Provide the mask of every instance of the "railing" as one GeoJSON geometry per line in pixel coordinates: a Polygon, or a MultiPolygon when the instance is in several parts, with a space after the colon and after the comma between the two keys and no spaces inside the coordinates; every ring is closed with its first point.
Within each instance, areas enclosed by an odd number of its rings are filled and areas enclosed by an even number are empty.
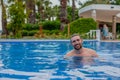
{"type": "Polygon", "coordinates": [[[95,39],[99,41],[100,41],[101,37],[100,30],[90,30],[90,32],[86,33],[87,37],[90,39],[95,39]]]}
{"type": "Polygon", "coordinates": [[[2,30],[0,30],[0,40],[1,38],[2,30]]]}

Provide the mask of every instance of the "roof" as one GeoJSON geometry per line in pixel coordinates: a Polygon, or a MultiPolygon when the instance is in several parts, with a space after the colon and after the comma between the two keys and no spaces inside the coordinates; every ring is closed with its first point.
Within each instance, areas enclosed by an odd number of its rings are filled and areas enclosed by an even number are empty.
{"type": "Polygon", "coordinates": [[[92,10],[94,14],[95,12],[96,14],[96,19],[97,21],[108,22],[112,22],[113,15],[114,16],[116,16],[116,22],[120,23],[120,6],[116,5],[104,4],[94,4],[87,6],[80,9],[79,12],[79,16],[81,17],[88,18],[92,18],[92,10]]]}

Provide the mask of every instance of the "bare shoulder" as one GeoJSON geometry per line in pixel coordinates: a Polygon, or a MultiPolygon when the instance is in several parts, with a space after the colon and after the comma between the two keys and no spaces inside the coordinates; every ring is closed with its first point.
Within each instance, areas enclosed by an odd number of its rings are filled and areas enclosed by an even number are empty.
{"type": "Polygon", "coordinates": [[[96,53],[96,51],[92,49],[88,49],[93,53],[96,53]]]}
{"type": "Polygon", "coordinates": [[[72,50],[67,53],[66,54],[64,57],[65,58],[67,58],[73,55],[74,50],[72,50]]]}
{"type": "Polygon", "coordinates": [[[88,48],[87,48],[90,54],[94,57],[98,57],[98,55],[95,50],[88,48]]]}

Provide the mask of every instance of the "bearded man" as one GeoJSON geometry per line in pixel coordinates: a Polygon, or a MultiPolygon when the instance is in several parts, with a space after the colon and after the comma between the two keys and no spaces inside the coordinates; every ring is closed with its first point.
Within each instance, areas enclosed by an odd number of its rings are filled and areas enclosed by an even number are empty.
{"type": "Polygon", "coordinates": [[[84,57],[98,57],[98,56],[95,50],[87,48],[84,48],[82,45],[83,40],[82,40],[78,34],[73,34],[70,39],[70,41],[72,45],[74,48],[74,49],[67,53],[64,57],[64,58],[75,57],[73,56],[84,57]]]}

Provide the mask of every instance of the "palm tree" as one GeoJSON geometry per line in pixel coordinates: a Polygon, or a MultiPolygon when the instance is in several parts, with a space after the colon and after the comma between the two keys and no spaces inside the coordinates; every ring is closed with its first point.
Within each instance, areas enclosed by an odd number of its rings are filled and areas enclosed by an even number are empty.
{"type": "Polygon", "coordinates": [[[1,0],[2,12],[2,28],[3,30],[2,34],[4,34],[8,35],[7,25],[7,21],[6,16],[7,18],[6,13],[6,8],[4,4],[3,0],[1,0]]]}
{"type": "Polygon", "coordinates": [[[44,0],[36,0],[36,4],[38,9],[38,15],[40,15],[38,18],[39,21],[44,21],[45,18],[43,17],[45,16],[44,13],[44,7],[43,3],[44,5],[44,0]]]}
{"type": "Polygon", "coordinates": [[[64,26],[68,20],[67,19],[67,8],[66,10],[67,6],[67,0],[60,0],[60,16],[61,26],[61,30],[65,30],[64,29],[65,26],[64,26]]]}
{"type": "Polygon", "coordinates": [[[51,6],[52,2],[48,1],[50,0],[45,0],[44,4],[45,6],[45,10],[44,8],[45,13],[46,17],[45,15],[46,19],[50,20],[52,12],[51,14],[52,7],[51,9],[51,6]]]}
{"type": "Polygon", "coordinates": [[[28,15],[28,23],[35,23],[36,22],[35,19],[36,18],[35,11],[35,0],[26,0],[26,11],[28,15]]]}
{"type": "Polygon", "coordinates": [[[52,16],[53,17],[59,18],[59,7],[60,6],[56,5],[55,6],[54,5],[52,9],[53,11],[54,12],[52,16]]]}
{"type": "MultiPolygon", "coordinates": [[[[72,21],[75,20],[75,11],[76,9],[75,0],[72,0],[72,21]]],[[[78,0],[76,0],[76,1],[77,1],[78,0]]]]}

